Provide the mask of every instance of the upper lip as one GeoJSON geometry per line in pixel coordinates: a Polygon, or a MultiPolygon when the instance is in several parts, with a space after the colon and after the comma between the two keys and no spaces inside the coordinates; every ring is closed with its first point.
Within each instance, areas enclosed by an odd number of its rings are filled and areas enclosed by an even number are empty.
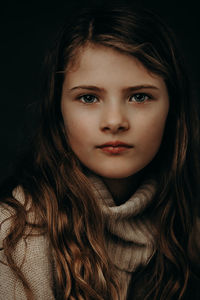
{"type": "Polygon", "coordinates": [[[108,142],[107,142],[101,145],[97,146],[98,148],[109,147],[125,147],[129,148],[133,147],[132,145],[119,141],[110,141],[108,142]]]}

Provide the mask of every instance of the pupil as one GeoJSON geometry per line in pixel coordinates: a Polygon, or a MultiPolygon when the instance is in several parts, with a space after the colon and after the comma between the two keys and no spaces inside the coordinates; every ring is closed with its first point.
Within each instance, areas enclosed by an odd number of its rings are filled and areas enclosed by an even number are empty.
{"type": "Polygon", "coordinates": [[[136,97],[137,100],[141,102],[142,101],[143,101],[145,96],[142,94],[137,94],[136,97]]]}
{"type": "Polygon", "coordinates": [[[93,96],[89,95],[87,95],[86,94],[85,99],[87,102],[92,102],[93,100],[93,96]]]}

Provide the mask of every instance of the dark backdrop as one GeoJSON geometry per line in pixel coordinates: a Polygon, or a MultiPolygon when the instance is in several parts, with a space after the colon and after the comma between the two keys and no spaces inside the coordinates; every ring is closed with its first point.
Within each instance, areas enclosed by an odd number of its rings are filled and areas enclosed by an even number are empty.
{"type": "MultiPolygon", "coordinates": [[[[92,3],[105,3],[109,1],[96,0],[92,1],[75,0],[57,1],[28,1],[25,3],[13,0],[5,2],[0,8],[0,26],[1,30],[0,41],[0,83],[1,87],[0,114],[0,180],[8,174],[9,168],[24,144],[28,143],[28,137],[34,127],[35,120],[33,112],[35,103],[37,103],[39,94],[38,92],[42,62],[46,51],[53,37],[67,15],[73,10],[92,3]]],[[[138,2],[147,7],[151,8],[162,16],[174,30],[178,37],[180,45],[183,51],[190,76],[192,78],[193,88],[198,96],[200,88],[200,80],[199,75],[200,61],[199,57],[200,49],[200,22],[198,5],[198,1],[170,0],[166,1],[158,0],[142,0],[138,2]]]]}

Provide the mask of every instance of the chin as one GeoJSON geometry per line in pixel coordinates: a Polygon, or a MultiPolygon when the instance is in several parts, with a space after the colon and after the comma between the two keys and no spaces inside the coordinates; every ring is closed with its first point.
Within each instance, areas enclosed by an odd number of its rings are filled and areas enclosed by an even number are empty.
{"type": "Polygon", "coordinates": [[[122,170],[117,171],[116,169],[114,170],[106,170],[108,171],[104,170],[103,172],[97,171],[99,170],[94,170],[94,174],[95,173],[100,176],[105,178],[114,179],[120,179],[129,177],[137,173],[140,170],[135,171],[131,170],[131,171],[129,170],[125,171],[125,169],[122,173],[122,170]]]}

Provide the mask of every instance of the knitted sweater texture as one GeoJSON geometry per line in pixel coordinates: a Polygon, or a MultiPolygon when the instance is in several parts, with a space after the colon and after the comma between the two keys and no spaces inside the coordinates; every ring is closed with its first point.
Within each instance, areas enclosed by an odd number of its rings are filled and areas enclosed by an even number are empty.
{"type": "Polygon", "coordinates": [[[116,269],[121,287],[123,300],[127,298],[128,289],[132,274],[139,266],[148,264],[148,263],[153,255],[156,248],[155,239],[155,231],[153,225],[145,214],[145,211],[151,202],[156,190],[155,184],[152,180],[142,184],[129,200],[117,207],[114,200],[106,187],[101,180],[97,177],[92,176],[91,179],[93,183],[95,190],[97,201],[101,210],[104,222],[105,222],[105,240],[108,253],[109,256],[116,269]]]}
{"type": "MultiPolygon", "coordinates": [[[[124,300],[127,298],[128,290],[132,274],[139,266],[148,264],[156,249],[154,226],[150,221],[145,213],[146,208],[148,207],[155,193],[155,183],[151,181],[142,184],[130,199],[121,205],[117,206],[108,190],[99,177],[90,176],[98,204],[102,213],[105,226],[105,241],[108,254],[116,269],[120,282],[124,300]]],[[[14,253],[14,258],[18,266],[20,267],[32,290],[36,300],[57,300],[56,295],[56,273],[51,248],[46,235],[30,236],[20,239],[14,253]]],[[[9,232],[10,222],[9,218],[12,213],[11,209],[3,205],[0,208],[0,300],[23,300],[27,299],[21,281],[17,279],[7,264],[3,249],[3,240],[9,232]]],[[[17,188],[14,192],[14,197],[23,204],[23,192],[21,188],[17,188]]]]}

